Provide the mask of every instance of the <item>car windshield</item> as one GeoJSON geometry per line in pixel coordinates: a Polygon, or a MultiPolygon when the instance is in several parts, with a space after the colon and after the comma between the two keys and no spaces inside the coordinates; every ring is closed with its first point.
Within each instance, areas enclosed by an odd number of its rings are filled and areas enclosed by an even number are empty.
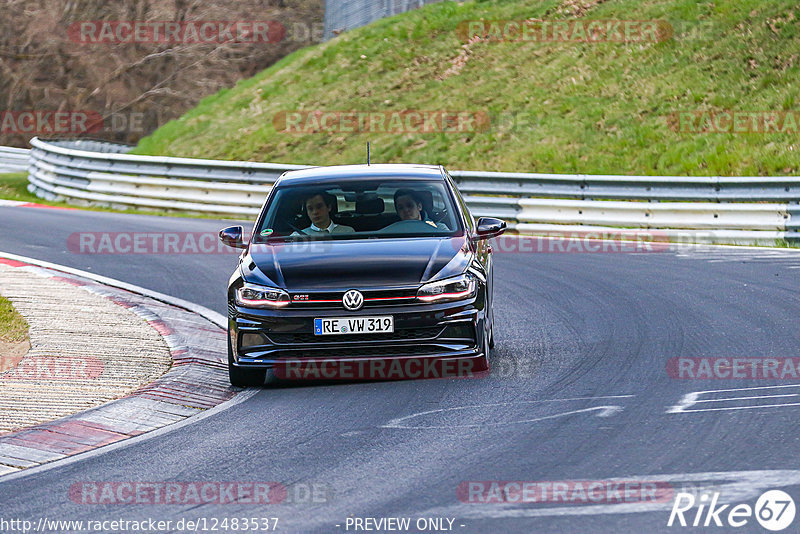
{"type": "Polygon", "coordinates": [[[276,189],[254,234],[254,242],[266,242],[272,240],[318,239],[340,239],[454,236],[463,233],[449,193],[444,182],[394,179],[326,182],[324,186],[282,186],[276,189]]]}

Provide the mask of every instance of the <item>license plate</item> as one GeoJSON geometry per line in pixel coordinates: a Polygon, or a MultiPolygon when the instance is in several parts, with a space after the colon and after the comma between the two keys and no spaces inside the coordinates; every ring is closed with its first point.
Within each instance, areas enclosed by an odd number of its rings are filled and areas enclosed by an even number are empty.
{"type": "Polygon", "coordinates": [[[362,334],[370,334],[391,333],[394,331],[393,316],[375,316],[371,317],[351,317],[329,318],[314,318],[314,331],[315,335],[339,335],[362,334]]]}

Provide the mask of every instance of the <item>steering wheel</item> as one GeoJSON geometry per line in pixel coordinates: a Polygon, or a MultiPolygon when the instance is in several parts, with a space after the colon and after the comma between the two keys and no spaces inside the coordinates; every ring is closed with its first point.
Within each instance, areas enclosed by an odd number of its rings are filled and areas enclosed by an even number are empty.
{"type": "Polygon", "coordinates": [[[421,220],[402,220],[391,224],[380,230],[380,232],[392,233],[415,232],[424,231],[439,230],[439,228],[421,220]]]}

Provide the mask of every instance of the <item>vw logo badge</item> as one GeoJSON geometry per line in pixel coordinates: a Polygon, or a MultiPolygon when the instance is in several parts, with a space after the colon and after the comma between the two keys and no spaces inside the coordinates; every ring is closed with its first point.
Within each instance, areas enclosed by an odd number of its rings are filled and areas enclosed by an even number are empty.
{"type": "Polygon", "coordinates": [[[343,296],[342,301],[345,309],[351,311],[355,311],[359,309],[363,306],[364,300],[362,293],[356,290],[348,290],[343,296]]]}

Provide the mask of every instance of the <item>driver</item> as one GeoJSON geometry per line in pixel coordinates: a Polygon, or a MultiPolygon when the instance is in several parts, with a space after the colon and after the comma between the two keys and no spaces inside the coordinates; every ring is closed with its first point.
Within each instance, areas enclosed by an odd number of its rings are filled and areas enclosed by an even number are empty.
{"type": "MultiPolygon", "coordinates": [[[[303,230],[303,234],[310,235],[338,234],[354,233],[354,229],[352,227],[336,224],[330,219],[330,214],[334,207],[336,200],[335,196],[324,191],[310,193],[304,199],[303,205],[312,224],[309,227],[303,230]]],[[[301,235],[296,232],[291,235],[301,235]]]]}

